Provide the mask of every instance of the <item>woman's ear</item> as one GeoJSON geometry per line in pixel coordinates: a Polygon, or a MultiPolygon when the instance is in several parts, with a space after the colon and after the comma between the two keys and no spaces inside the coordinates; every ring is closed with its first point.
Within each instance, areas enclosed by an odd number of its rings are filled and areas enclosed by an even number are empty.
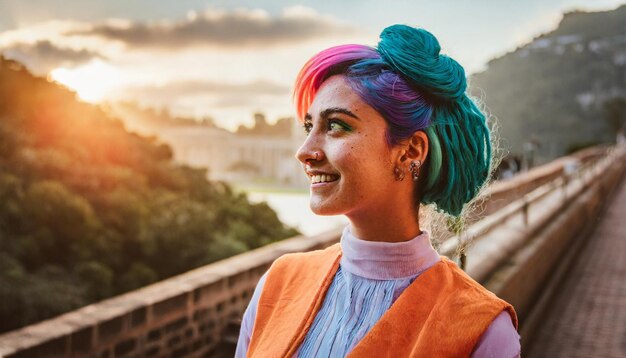
{"type": "Polygon", "coordinates": [[[425,132],[420,130],[413,133],[413,135],[407,140],[403,141],[402,145],[403,149],[401,156],[400,156],[397,164],[401,165],[405,163],[404,165],[408,165],[407,161],[419,160],[422,164],[425,162],[428,152],[429,145],[428,138],[425,132]]]}

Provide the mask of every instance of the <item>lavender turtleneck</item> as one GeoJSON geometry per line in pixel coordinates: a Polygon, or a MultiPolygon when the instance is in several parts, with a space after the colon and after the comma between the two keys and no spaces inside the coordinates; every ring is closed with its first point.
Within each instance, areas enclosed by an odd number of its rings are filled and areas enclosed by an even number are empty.
{"type": "MultiPolygon", "coordinates": [[[[366,241],[353,236],[349,225],[344,228],[340,243],[342,251],[340,266],[328,290],[321,308],[316,317],[297,353],[296,357],[342,357],[348,354],[369,331],[406,288],[422,273],[440,260],[438,253],[432,247],[427,233],[423,233],[408,241],[391,243],[366,241]]],[[[519,337],[507,312],[502,312],[493,321],[474,348],[472,357],[520,357],[520,346],[519,337]]],[[[237,348],[236,357],[245,357],[250,340],[256,314],[256,307],[266,278],[267,272],[258,283],[250,303],[244,314],[237,348]]]]}

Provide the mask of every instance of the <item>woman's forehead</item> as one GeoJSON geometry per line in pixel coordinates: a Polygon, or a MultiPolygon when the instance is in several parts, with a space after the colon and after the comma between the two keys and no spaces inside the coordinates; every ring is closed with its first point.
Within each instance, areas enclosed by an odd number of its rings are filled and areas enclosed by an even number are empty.
{"type": "Polygon", "coordinates": [[[340,75],[335,75],[323,82],[318,91],[307,113],[314,117],[329,108],[344,108],[354,113],[365,111],[365,106],[369,107],[351,87],[345,77],[340,75]]]}
{"type": "Polygon", "coordinates": [[[361,98],[359,94],[353,90],[345,76],[339,75],[335,75],[326,80],[321,86],[305,118],[309,120],[316,119],[323,120],[326,113],[343,113],[345,118],[354,117],[350,121],[366,125],[359,128],[366,127],[374,131],[379,131],[385,129],[387,125],[386,121],[383,116],[361,98]]]}

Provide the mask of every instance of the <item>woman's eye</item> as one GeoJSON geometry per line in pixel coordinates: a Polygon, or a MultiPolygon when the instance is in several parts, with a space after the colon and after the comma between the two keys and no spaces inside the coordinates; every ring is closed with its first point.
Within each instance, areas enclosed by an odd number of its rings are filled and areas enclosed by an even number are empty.
{"type": "Polygon", "coordinates": [[[311,131],[313,126],[311,122],[305,122],[303,126],[305,131],[305,133],[309,134],[311,131]]]}
{"type": "Polygon", "coordinates": [[[349,127],[348,127],[341,122],[336,120],[329,120],[328,122],[328,126],[329,130],[341,130],[348,131],[349,129],[349,127]]]}

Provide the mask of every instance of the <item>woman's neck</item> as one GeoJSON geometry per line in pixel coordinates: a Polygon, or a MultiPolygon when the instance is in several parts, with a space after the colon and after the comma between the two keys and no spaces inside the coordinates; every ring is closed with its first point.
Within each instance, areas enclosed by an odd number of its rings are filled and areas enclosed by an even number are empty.
{"type": "Polygon", "coordinates": [[[414,238],[421,233],[420,225],[417,219],[417,213],[415,216],[409,215],[396,215],[397,213],[390,212],[384,213],[379,212],[375,216],[361,215],[363,216],[353,215],[348,215],[348,219],[350,220],[352,233],[361,240],[372,241],[397,242],[402,242],[410,240],[414,238]]]}
{"type": "Polygon", "coordinates": [[[382,242],[366,241],[354,236],[349,225],[344,228],[340,242],[342,253],[340,264],[343,270],[360,277],[377,280],[385,280],[405,278],[415,276],[440,261],[439,255],[433,248],[429,240],[429,235],[425,232],[407,241],[401,242],[382,242]]]}

